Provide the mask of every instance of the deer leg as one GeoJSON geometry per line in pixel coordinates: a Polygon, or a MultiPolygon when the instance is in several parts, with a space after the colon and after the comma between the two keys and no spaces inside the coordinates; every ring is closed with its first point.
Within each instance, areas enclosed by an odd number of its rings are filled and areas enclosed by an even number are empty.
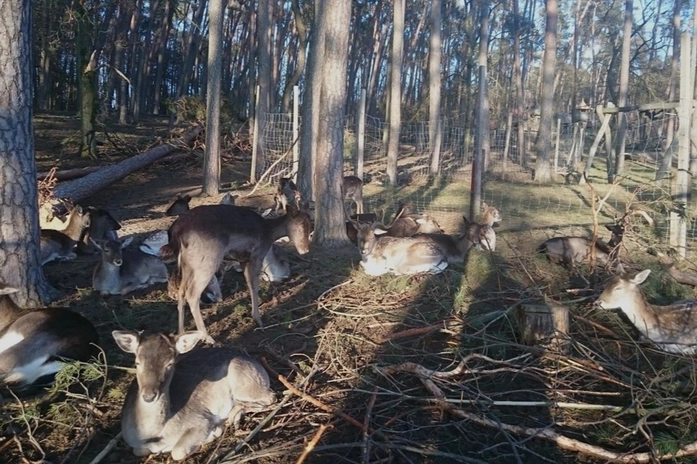
{"type": "Polygon", "coordinates": [[[356,202],[357,214],[362,214],[363,212],[363,204],[362,193],[362,189],[358,189],[354,194],[354,201],[356,202]]]}
{"type": "MultiPolygon", "coordinates": [[[[180,263],[178,274],[178,282],[174,280],[173,284],[178,286],[177,289],[177,295],[178,325],[178,333],[181,334],[185,332],[184,325],[184,321],[185,315],[184,310],[186,289],[184,277],[184,265],[180,263]]],[[[188,275],[188,269],[187,272],[188,275]]]]}
{"type": "Polygon", "coordinates": [[[249,288],[252,308],[252,316],[259,327],[264,327],[259,312],[259,300],[258,296],[259,282],[263,259],[265,252],[263,253],[259,253],[247,262],[244,267],[244,271],[245,279],[249,288]]]}
{"type": "Polygon", "coordinates": [[[188,254],[182,254],[182,263],[187,263],[186,267],[182,271],[182,288],[184,288],[186,302],[187,302],[195,322],[197,330],[204,334],[206,342],[212,344],[214,341],[207,331],[200,310],[200,298],[203,292],[209,284],[220,264],[221,257],[217,260],[212,257],[204,257],[203,261],[199,255],[195,268],[189,265],[191,259],[195,257],[188,254]]]}

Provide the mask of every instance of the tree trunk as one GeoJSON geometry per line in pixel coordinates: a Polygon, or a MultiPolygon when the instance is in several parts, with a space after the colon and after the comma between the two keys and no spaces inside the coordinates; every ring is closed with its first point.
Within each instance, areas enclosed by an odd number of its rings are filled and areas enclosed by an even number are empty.
{"type": "Polygon", "coordinates": [[[521,60],[520,17],[518,0],[512,0],[514,13],[514,70],[516,94],[516,103],[517,123],[516,132],[517,142],[516,144],[519,164],[527,167],[528,163],[525,151],[525,138],[524,134],[525,118],[525,107],[523,85],[523,74],[521,60]]]}
{"type": "Polygon", "coordinates": [[[96,117],[98,100],[97,89],[97,58],[92,39],[94,32],[92,20],[83,3],[77,1],[76,34],[75,38],[76,44],[76,53],[78,65],[79,106],[80,116],[81,138],[79,151],[82,158],[95,158],[97,154],[95,132],[96,117]]]}
{"type": "MultiPolygon", "coordinates": [[[[86,198],[109,185],[122,179],[131,173],[144,168],[176,150],[183,144],[188,144],[200,133],[201,128],[197,126],[189,131],[185,136],[172,142],[161,145],[145,153],[131,157],[116,164],[107,167],[79,179],[59,185],[53,191],[53,198],[68,200],[76,202],[86,198]]],[[[31,173],[35,182],[36,171],[31,173]]]]}
{"type": "Polygon", "coordinates": [[[405,0],[394,0],[393,6],[394,10],[393,13],[394,21],[393,26],[392,49],[391,59],[389,72],[391,76],[389,115],[389,135],[387,151],[387,176],[391,185],[397,185],[398,158],[399,150],[401,118],[401,78],[403,55],[404,29],[405,17],[405,0]]]}
{"type": "MultiPolygon", "coordinates": [[[[622,54],[620,72],[619,99],[618,104],[620,108],[627,105],[629,85],[629,68],[630,62],[632,21],[633,7],[633,0],[625,0],[625,13],[623,31],[622,54]]],[[[626,140],[627,126],[627,116],[625,112],[618,112],[618,129],[616,158],[614,176],[620,175],[624,168],[624,156],[626,140]]]]}
{"type": "Polygon", "coordinates": [[[549,183],[553,181],[551,170],[550,155],[551,151],[554,85],[554,78],[556,63],[558,8],[557,0],[546,0],[546,15],[545,48],[543,56],[542,73],[542,83],[540,91],[540,124],[537,143],[537,158],[535,168],[534,180],[539,183],[549,183]]]}
{"type": "Polygon", "coordinates": [[[271,76],[271,52],[273,33],[273,28],[271,22],[274,10],[273,5],[274,0],[259,0],[258,5],[257,25],[258,45],[258,79],[257,81],[259,89],[258,102],[258,112],[255,116],[259,133],[256,137],[257,139],[257,153],[256,176],[259,177],[265,169],[264,151],[265,147],[264,134],[270,109],[271,95],[272,90],[271,85],[272,81],[271,76]]]}
{"type": "Polygon", "coordinates": [[[35,307],[50,299],[50,288],[43,275],[40,259],[40,248],[37,191],[32,116],[32,50],[31,3],[21,0],[5,1],[0,4],[0,14],[4,19],[0,24],[0,58],[3,64],[3,71],[0,75],[0,105],[4,109],[0,114],[0,213],[3,225],[0,229],[0,282],[16,287],[20,290],[13,299],[20,307],[35,307]]]}
{"type": "Polygon", "coordinates": [[[319,136],[314,179],[314,190],[318,199],[315,210],[315,232],[314,239],[319,245],[338,246],[349,243],[346,233],[344,203],[342,194],[343,174],[343,140],[348,50],[348,39],[351,15],[351,3],[344,0],[325,0],[320,21],[323,25],[319,28],[326,34],[323,60],[325,64],[322,76],[319,136]]]}
{"type": "Polygon", "coordinates": [[[304,199],[314,199],[313,180],[316,159],[319,127],[320,95],[324,65],[323,61],[325,45],[325,35],[321,25],[317,20],[322,14],[324,2],[315,2],[315,22],[313,26],[308,67],[308,73],[305,79],[305,87],[303,91],[301,136],[300,137],[300,154],[298,178],[298,187],[304,199]]]}
{"type": "Polygon", "coordinates": [[[299,4],[299,0],[292,0],[292,8],[296,31],[297,31],[299,43],[297,63],[296,69],[294,73],[290,78],[285,88],[282,100],[282,111],[289,114],[291,110],[290,101],[294,86],[297,84],[305,69],[306,60],[307,38],[307,26],[302,16],[302,12],[299,4]]]}
{"type": "Polygon", "coordinates": [[[210,0],[209,9],[208,71],[207,82],[206,129],[206,141],[203,170],[203,195],[217,195],[220,184],[220,119],[221,97],[222,63],[222,30],[225,13],[223,4],[223,0],[210,0]]]}
{"type": "Polygon", "coordinates": [[[431,5],[431,31],[429,57],[429,139],[431,155],[431,160],[430,171],[431,175],[437,175],[440,169],[441,131],[441,115],[440,111],[441,101],[441,75],[440,71],[441,53],[441,38],[442,20],[441,9],[442,7],[441,0],[432,0],[431,5]]]}

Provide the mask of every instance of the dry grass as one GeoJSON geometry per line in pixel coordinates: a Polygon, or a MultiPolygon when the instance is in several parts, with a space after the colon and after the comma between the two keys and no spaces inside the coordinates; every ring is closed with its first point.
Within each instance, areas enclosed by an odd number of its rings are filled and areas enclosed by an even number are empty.
{"type": "MultiPolygon", "coordinates": [[[[504,215],[496,254],[473,252],[464,266],[452,266],[439,276],[369,278],[357,269],[358,253],[352,248],[333,250],[315,248],[307,258],[291,254],[292,277],[287,283],[263,285],[260,297],[265,329],[259,331],[250,317],[248,292],[240,276],[228,275],[223,290],[225,302],[203,310],[207,326],[216,341],[241,347],[268,365],[280,402],[272,411],[246,418],[240,430],[228,430],[221,439],[203,448],[187,462],[274,463],[309,462],[379,463],[426,463],[607,462],[611,453],[649,463],[697,440],[695,405],[696,366],[692,358],[662,353],[638,339],[635,329],[617,313],[596,309],[591,303],[600,290],[606,273],[583,266],[571,271],[551,264],[534,249],[562,220],[588,231],[590,210],[568,211],[516,212],[516,199],[559,194],[559,186],[545,188],[491,181],[486,193],[504,201],[496,205],[504,215]],[[524,346],[513,312],[523,302],[540,302],[546,294],[570,308],[570,330],[562,352],[544,345],[524,346]]],[[[56,463],[88,463],[106,447],[104,462],[133,463],[146,461],[133,456],[123,442],[113,440],[120,431],[118,419],[133,360],[117,349],[109,333],[118,328],[175,331],[176,307],[161,286],[127,297],[100,297],[89,290],[94,258],[83,257],[66,265],[50,264],[45,268],[48,279],[66,295],[59,304],[67,305],[96,322],[105,356],[92,364],[75,366],[62,375],[52,393],[35,392],[22,401],[6,394],[0,412],[2,462],[47,460],[56,463]]],[[[124,223],[124,236],[166,227],[171,220],[162,217],[163,207],[173,194],[195,187],[200,181],[200,165],[193,163],[147,170],[88,201],[111,210],[124,223]]],[[[622,256],[630,269],[654,268],[646,291],[655,302],[694,296],[694,290],[675,283],[643,250],[652,239],[638,218],[628,233],[622,256]]],[[[460,213],[466,209],[466,183],[409,185],[387,196],[380,186],[368,186],[374,205],[393,197],[429,198],[451,233],[458,229],[460,213]]],[[[238,165],[224,167],[224,181],[237,181],[245,168],[238,165]]],[[[617,206],[630,202],[634,190],[617,189],[617,206]]],[[[248,202],[264,206],[270,202],[269,191],[262,191],[248,202]]],[[[566,187],[570,194],[588,195],[582,187],[566,187]]],[[[148,463],[168,462],[168,456],[155,456],[148,463]]],[[[605,195],[605,187],[598,184],[598,195],[605,195]]],[[[197,198],[194,204],[217,201],[197,198]]]]}

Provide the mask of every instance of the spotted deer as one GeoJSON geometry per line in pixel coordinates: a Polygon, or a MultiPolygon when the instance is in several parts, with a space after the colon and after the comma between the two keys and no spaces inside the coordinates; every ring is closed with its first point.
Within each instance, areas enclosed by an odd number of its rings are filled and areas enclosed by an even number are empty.
{"type": "Polygon", "coordinates": [[[215,347],[193,348],[206,336],[199,332],[186,332],[174,337],[159,333],[115,331],[111,334],[121,350],[135,355],[136,377],[131,383],[122,408],[121,425],[123,439],[137,457],[170,452],[173,460],[180,461],[197,451],[199,447],[220,437],[228,424],[238,427],[244,413],[264,410],[276,401],[268,375],[261,365],[250,357],[230,347],[215,347]]]}
{"type": "Polygon", "coordinates": [[[595,303],[604,309],[620,309],[645,338],[649,340],[663,351],[688,355],[694,355],[697,351],[697,300],[687,300],[664,306],[653,305],[648,302],[639,287],[647,278],[651,271],[647,269],[633,276],[626,275],[613,277],[607,284],[595,303]]]}
{"type": "Polygon", "coordinates": [[[88,361],[91,356],[98,341],[97,333],[92,323],[79,314],[66,308],[49,308],[22,310],[8,295],[18,292],[17,288],[0,283],[0,383],[21,387],[33,384],[59,371],[64,364],[61,359],[69,359],[88,361]]]}
{"type": "Polygon", "coordinates": [[[121,240],[92,241],[102,252],[102,258],[93,271],[93,288],[103,295],[114,295],[118,294],[125,295],[139,289],[143,289],[155,284],[167,282],[168,276],[166,266],[158,257],[147,254],[139,250],[123,250],[131,242],[132,237],[121,240]]]}
{"type": "MultiPolygon", "coordinates": [[[[342,186],[342,197],[345,199],[349,198],[356,203],[356,214],[362,214],[364,210],[363,207],[363,200],[362,196],[363,182],[358,176],[344,176],[342,186]]],[[[347,217],[351,215],[348,213],[347,217]]],[[[350,204],[349,206],[349,212],[350,210],[350,204]]]]}

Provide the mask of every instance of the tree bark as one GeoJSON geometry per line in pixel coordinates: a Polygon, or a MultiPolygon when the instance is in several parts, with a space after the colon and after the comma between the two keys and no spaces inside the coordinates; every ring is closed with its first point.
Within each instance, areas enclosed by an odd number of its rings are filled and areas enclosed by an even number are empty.
{"type": "Polygon", "coordinates": [[[550,156],[551,151],[554,85],[554,77],[556,64],[558,7],[557,0],[546,0],[546,16],[545,47],[542,68],[542,83],[540,91],[540,124],[536,149],[537,153],[534,180],[539,183],[552,183],[550,156]]]}
{"type": "Polygon", "coordinates": [[[50,288],[43,275],[40,259],[40,250],[37,189],[32,116],[32,42],[31,3],[20,0],[0,2],[0,66],[3,71],[0,75],[0,106],[4,109],[0,114],[0,224],[0,280],[5,284],[16,287],[20,290],[13,298],[20,307],[35,307],[50,300],[50,288]]]}
{"type": "Polygon", "coordinates": [[[314,190],[318,199],[315,210],[315,232],[314,239],[317,244],[327,246],[340,246],[349,242],[346,234],[344,200],[342,192],[343,176],[343,140],[348,50],[348,39],[351,15],[351,3],[344,0],[325,0],[320,21],[324,24],[319,28],[326,33],[324,56],[322,60],[325,64],[322,76],[319,136],[314,179],[314,190]]]}
{"type": "Polygon", "coordinates": [[[403,55],[404,29],[405,15],[405,0],[394,0],[393,5],[394,10],[393,15],[394,20],[393,25],[392,50],[390,66],[389,72],[391,77],[389,115],[389,136],[387,150],[387,176],[391,185],[397,185],[397,180],[399,145],[401,118],[401,78],[403,55]]]}
{"type": "Polygon", "coordinates": [[[265,131],[264,129],[268,121],[268,114],[271,109],[271,86],[272,80],[271,75],[272,57],[271,52],[273,33],[273,29],[271,21],[273,17],[273,3],[276,0],[259,0],[258,5],[257,27],[258,41],[258,84],[259,88],[258,103],[258,112],[255,116],[259,133],[256,137],[258,146],[257,153],[256,176],[260,176],[265,170],[264,150],[265,146],[264,135],[265,131]]]}
{"type": "Polygon", "coordinates": [[[76,2],[77,11],[76,24],[76,51],[78,67],[77,71],[78,75],[81,139],[79,151],[82,158],[95,158],[97,154],[95,132],[95,128],[98,98],[97,91],[97,58],[93,42],[94,29],[92,19],[83,2],[76,2]]]}
{"type": "Polygon", "coordinates": [[[282,111],[289,114],[291,110],[290,101],[294,86],[297,84],[305,69],[306,60],[307,38],[307,26],[302,15],[302,11],[299,4],[299,0],[292,0],[292,10],[299,42],[297,63],[296,70],[290,78],[285,88],[282,100],[282,111]]]}
{"type": "Polygon", "coordinates": [[[440,71],[441,59],[441,38],[442,20],[441,9],[442,7],[441,0],[432,0],[431,5],[431,31],[429,57],[429,139],[431,155],[431,160],[430,171],[431,175],[437,175],[440,169],[441,131],[441,75],[440,71]]]}
{"type": "Polygon", "coordinates": [[[203,195],[217,195],[220,183],[220,118],[221,96],[222,64],[222,32],[224,16],[223,0],[210,0],[209,13],[208,67],[207,88],[206,125],[206,141],[203,170],[203,195]]]}
{"type": "MultiPolygon", "coordinates": [[[[619,97],[618,106],[623,108],[627,104],[629,85],[629,73],[633,6],[633,0],[625,0],[625,13],[623,29],[622,54],[620,70],[619,97]]],[[[618,112],[618,128],[616,157],[614,176],[620,175],[624,169],[624,156],[626,140],[627,126],[627,117],[625,112],[618,112]]],[[[613,176],[612,181],[616,178],[613,176]]]]}

